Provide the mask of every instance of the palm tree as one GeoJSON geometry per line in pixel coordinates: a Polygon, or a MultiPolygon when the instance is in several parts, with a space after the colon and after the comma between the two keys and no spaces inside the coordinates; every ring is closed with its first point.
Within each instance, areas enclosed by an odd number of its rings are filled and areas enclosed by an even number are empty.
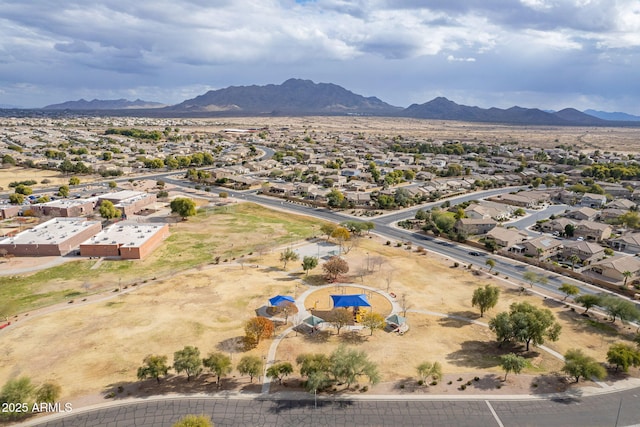
{"type": "Polygon", "coordinates": [[[630,271],[627,270],[622,273],[622,275],[625,277],[623,286],[626,286],[628,279],[634,274],[630,271]]]}
{"type": "Polygon", "coordinates": [[[571,261],[571,265],[572,271],[573,271],[575,267],[575,264],[580,262],[581,260],[576,254],[572,254],[569,258],[570,263],[571,261]]]}

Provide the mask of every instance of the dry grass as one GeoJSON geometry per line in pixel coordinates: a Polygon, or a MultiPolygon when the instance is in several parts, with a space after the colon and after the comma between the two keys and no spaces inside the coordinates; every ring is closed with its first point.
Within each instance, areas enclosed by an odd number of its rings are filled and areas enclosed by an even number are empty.
{"type": "MultiPolygon", "coordinates": [[[[63,386],[65,396],[71,397],[106,390],[110,385],[135,381],[136,370],[147,353],[167,354],[171,361],[173,352],[187,345],[198,345],[203,355],[219,350],[225,341],[243,335],[243,323],[273,295],[300,293],[305,290],[297,263],[286,272],[281,270],[277,250],[260,256],[260,268],[236,265],[214,266],[157,281],[130,294],[87,306],[51,313],[4,331],[0,365],[7,368],[0,369],[0,383],[17,375],[29,375],[37,382],[53,379],[63,386]]],[[[445,373],[500,375],[498,356],[513,349],[498,349],[490,331],[484,327],[410,311],[407,316],[411,329],[403,336],[378,330],[371,337],[368,332],[308,336],[290,333],[278,348],[277,359],[294,361],[301,352],[329,352],[342,343],[364,349],[380,367],[383,380],[392,381],[415,376],[415,366],[422,360],[441,361],[445,373]]],[[[386,289],[385,273],[392,270],[393,278],[390,290],[411,300],[411,310],[428,310],[478,319],[477,311],[470,306],[470,294],[475,287],[492,279],[478,277],[460,268],[449,268],[451,262],[438,259],[431,253],[425,256],[399,248],[386,247],[377,239],[362,239],[360,246],[345,257],[353,267],[365,262],[367,256],[383,256],[386,260],[381,269],[363,278],[366,285],[386,289]]],[[[588,353],[603,361],[608,343],[621,339],[618,335],[602,336],[597,329],[584,324],[580,316],[558,305],[552,307],[564,328],[560,342],[549,345],[560,352],[573,347],[584,348],[588,353]]],[[[560,362],[536,348],[528,354],[531,365],[525,372],[533,374],[559,370],[560,362]]],[[[488,317],[506,309],[511,302],[525,300],[540,305],[544,304],[539,298],[519,293],[504,287],[498,308],[489,312],[488,317]]],[[[311,295],[307,301],[307,307],[319,300],[319,308],[328,308],[327,297],[337,289],[332,286],[311,295]]],[[[390,305],[374,294],[372,299],[374,310],[386,315],[390,305]]],[[[250,352],[260,356],[266,355],[270,340],[250,352]]],[[[359,277],[346,277],[342,279],[360,283],[359,277]]]]}
{"type": "MultiPolygon", "coordinates": [[[[272,128],[287,127],[295,131],[305,129],[310,133],[316,132],[321,135],[326,133],[361,134],[367,136],[392,138],[397,135],[437,140],[457,140],[475,143],[507,144],[517,142],[520,147],[533,147],[550,148],[562,144],[586,151],[594,150],[631,153],[637,153],[638,128],[616,127],[568,127],[546,126],[523,126],[447,121],[423,120],[404,118],[350,117],[283,117],[281,118],[231,118],[225,120],[224,126],[233,127],[258,127],[267,126],[272,128]]],[[[211,131],[210,127],[195,125],[191,131],[211,131]]]]}
{"type": "MultiPolygon", "coordinates": [[[[37,188],[55,187],[68,184],[71,175],[66,175],[57,171],[17,167],[10,167],[8,168],[0,168],[0,187],[7,191],[11,190],[9,184],[15,181],[34,180],[38,183],[32,187],[37,188]],[[44,184],[40,184],[43,179],[50,179],[50,183],[44,184]]],[[[96,180],[96,176],[84,176],[79,176],[81,182],[90,182],[96,180]]]]}

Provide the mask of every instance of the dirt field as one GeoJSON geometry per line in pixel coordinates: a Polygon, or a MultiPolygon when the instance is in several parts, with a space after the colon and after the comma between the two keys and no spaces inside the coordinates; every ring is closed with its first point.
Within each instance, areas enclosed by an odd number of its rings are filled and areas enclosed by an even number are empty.
{"type": "MultiPolygon", "coordinates": [[[[268,298],[277,294],[299,295],[311,286],[303,283],[299,262],[290,264],[288,271],[282,271],[278,250],[258,256],[256,264],[210,266],[151,282],[131,293],[93,304],[50,313],[3,330],[3,345],[0,354],[0,383],[19,375],[29,375],[36,384],[51,379],[62,385],[65,399],[79,399],[83,396],[110,391],[121,385],[130,393],[139,394],[178,391],[210,391],[211,378],[205,376],[198,382],[187,383],[183,377],[173,378],[160,388],[146,381],[141,389],[136,379],[136,369],[147,354],[166,354],[172,361],[172,354],[186,345],[198,346],[203,356],[212,351],[231,351],[225,344],[243,335],[243,322],[255,315],[255,310],[267,303],[268,298]]],[[[366,238],[345,257],[354,271],[368,260],[376,271],[368,275],[343,276],[342,280],[387,289],[387,282],[399,299],[404,294],[409,302],[407,318],[411,329],[403,336],[382,331],[353,333],[305,335],[290,333],[278,347],[277,359],[293,361],[302,352],[329,352],[342,343],[364,349],[379,366],[384,383],[373,388],[372,392],[400,392],[400,384],[415,388],[415,365],[424,360],[441,362],[446,378],[437,386],[416,391],[451,393],[457,390],[459,377],[468,382],[478,375],[482,382],[473,382],[477,392],[493,389],[503,392],[531,392],[531,381],[541,383],[536,392],[553,391],[565,384],[561,378],[541,378],[540,373],[557,371],[562,363],[545,352],[534,348],[527,356],[531,363],[522,376],[511,375],[506,388],[497,389],[497,377],[503,375],[498,367],[498,357],[511,349],[498,349],[489,329],[460,321],[419,313],[426,310],[478,319],[478,312],[470,306],[471,293],[476,286],[491,281],[502,286],[495,278],[480,277],[460,268],[451,268],[451,261],[383,245],[381,241],[366,238]]],[[[558,304],[549,304],[563,325],[561,341],[547,344],[561,353],[577,346],[602,361],[609,343],[621,339],[616,330],[602,336],[598,329],[584,323],[585,319],[558,304]]],[[[505,286],[498,307],[487,314],[486,321],[514,301],[528,301],[541,306],[541,298],[520,294],[505,286]]],[[[227,383],[228,387],[250,387],[247,378],[240,378],[235,371],[227,383]]],[[[265,357],[271,341],[267,340],[248,353],[265,357]]],[[[312,272],[308,283],[318,283],[319,268],[312,272]]],[[[383,313],[385,302],[376,302],[383,313]]],[[[239,360],[241,354],[234,353],[234,364],[239,360]]],[[[322,295],[312,295],[314,300],[322,300],[322,295]]]]}
{"type": "MultiPolygon", "coordinates": [[[[38,183],[32,186],[34,188],[51,187],[55,187],[68,184],[70,176],[56,171],[17,167],[10,167],[8,168],[0,168],[0,189],[4,189],[4,191],[10,191],[9,184],[15,181],[34,180],[38,183]],[[45,179],[51,180],[49,183],[42,184],[41,181],[45,179]]],[[[79,177],[82,183],[96,180],[96,176],[86,176],[80,175],[79,177]]]]}
{"type": "MultiPolygon", "coordinates": [[[[391,138],[396,135],[420,137],[425,139],[442,140],[457,140],[469,142],[500,144],[517,142],[521,147],[533,147],[550,148],[563,144],[587,151],[595,150],[630,153],[637,154],[637,142],[640,132],[639,128],[605,127],[565,127],[543,126],[510,126],[506,125],[448,121],[423,120],[403,118],[349,117],[285,117],[281,118],[227,118],[222,127],[236,127],[241,128],[266,126],[274,128],[287,127],[296,132],[305,129],[309,132],[336,132],[371,135],[391,138]]],[[[212,131],[211,127],[199,126],[181,128],[184,132],[212,131]]]]}

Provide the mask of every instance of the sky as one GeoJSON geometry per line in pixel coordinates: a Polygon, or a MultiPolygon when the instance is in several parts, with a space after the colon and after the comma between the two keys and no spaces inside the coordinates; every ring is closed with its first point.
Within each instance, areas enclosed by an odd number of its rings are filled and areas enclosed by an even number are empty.
{"type": "Polygon", "coordinates": [[[67,0],[55,3],[49,0],[0,0],[0,106],[38,107],[78,99],[138,99],[174,104],[212,90],[230,86],[279,84],[290,78],[310,79],[317,83],[334,83],[363,96],[375,96],[393,105],[404,107],[444,96],[460,104],[504,108],[515,106],[557,110],[568,107],[640,114],[640,0],[115,0],[67,0]]]}

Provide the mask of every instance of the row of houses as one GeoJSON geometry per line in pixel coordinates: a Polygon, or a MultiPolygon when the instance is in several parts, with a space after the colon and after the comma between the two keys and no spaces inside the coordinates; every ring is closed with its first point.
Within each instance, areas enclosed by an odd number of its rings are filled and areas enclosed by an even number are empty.
{"type": "MultiPolygon", "coordinates": [[[[538,260],[553,259],[563,261],[568,268],[580,267],[582,274],[599,278],[613,283],[624,282],[630,279],[640,278],[640,258],[631,255],[619,254],[607,256],[605,248],[596,242],[581,240],[569,240],[548,236],[543,236],[532,238],[524,231],[500,227],[496,227],[486,233],[485,238],[495,241],[497,245],[509,252],[531,257],[538,260]]],[[[640,241],[640,233],[636,233],[638,238],[640,241]]],[[[640,244],[637,248],[640,254],[640,244]]]]}

